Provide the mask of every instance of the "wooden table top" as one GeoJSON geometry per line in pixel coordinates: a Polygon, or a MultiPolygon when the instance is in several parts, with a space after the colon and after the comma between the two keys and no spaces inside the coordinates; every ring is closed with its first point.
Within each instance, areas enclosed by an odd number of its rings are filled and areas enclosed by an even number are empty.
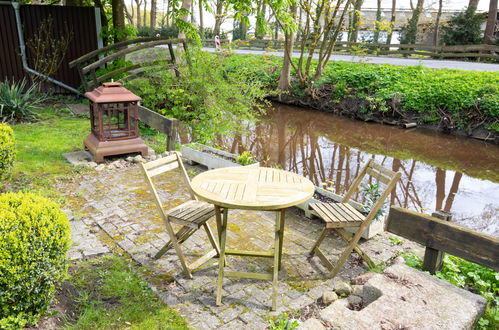
{"type": "Polygon", "coordinates": [[[259,210],[276,210],[285,208],[296,205],[305,201],[312,197],[315,189],[313,183],[309,180],[297,174],[287,171],[271,168],[251,166],[242,166],[240,167],[233,167],[216,169],[201,173],[192,180],[191,185],[194,192],[200,199],[223,207],[240,209],[259,210]]]}

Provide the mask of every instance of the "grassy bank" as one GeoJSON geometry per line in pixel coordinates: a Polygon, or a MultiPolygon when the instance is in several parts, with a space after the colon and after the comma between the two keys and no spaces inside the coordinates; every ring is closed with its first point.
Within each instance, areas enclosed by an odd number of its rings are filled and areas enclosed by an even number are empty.
{"type": "MultiPolygon", "coordinates": [[[[473,130],[479,127],[497,133],[499,132],[499,73],[426,68],[422,66],[399,66],[335,61],[329,63],[322,76],[314,85],[314,90],[305,91],[296,82],[287,97],[296,104],[305,104],[315,108],[365,120],[374,119],[386,119],[416,121],[420,124],[438,125],[445,130],[463,130],[471,134],[473,130]]],[[[231,55],[226,62],[226,71],[231,72],[243,72],[248,78],[264,82],[268,86],[275,88],[282,63],[282,58],[256,55],[231,55]]]]}

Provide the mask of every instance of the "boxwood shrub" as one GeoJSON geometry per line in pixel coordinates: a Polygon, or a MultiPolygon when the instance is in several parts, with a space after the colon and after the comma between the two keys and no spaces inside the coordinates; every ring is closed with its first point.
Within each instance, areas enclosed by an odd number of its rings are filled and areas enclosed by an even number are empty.
{"type": "Polygon", "coordinates": [[[15,140],[13,131],[10,126],[4,123],[0,123],[0,181],[5,179],[10,173],[12,168],[16,153],[15,144],[15,140]]]}
{"type": "Polygon", "coordinates": [[[0,196],[0,328],[17,328],[36,322],[43,312],[49,307],[55,291],[55,284],[67,275],[67,262],[66,255],[70,242],[70,232],[69,223],[65,213],[52,200],[30,193],[5,193],[0,196]]]}

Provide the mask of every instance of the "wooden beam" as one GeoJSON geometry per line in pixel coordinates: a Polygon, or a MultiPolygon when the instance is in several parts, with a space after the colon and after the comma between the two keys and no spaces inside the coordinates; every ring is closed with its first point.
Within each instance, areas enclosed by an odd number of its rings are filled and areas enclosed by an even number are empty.
{"type": "Polygon", "coordinates": [[[411,240],[437,250],[443,251],[450,254],[470,261],[483,266],[499,271],[499,238],[479,232],[423,214],[398,207],[392,206],[387,221],[387,231],[411,240]]]}
{"type": "MultiPolygon", "coordinates": [[[[442,269],[443,264],[444,252],[434,249],[430,247],[426,247],[424,257],[422,268],[423,270],[428,271],[432,274],[434,274],[442,269]]],[[[444,221],[451,221],[453,215],[444,211],[438,211],[431,214],[434,217],[440,219],[444,221]]]]}
{"type": "Polygon", "coordinates": [[[178,120],[174,118],[168,118],[145,107],[139,105],[139,120],[145,124],[159,131],[167,136],[167,151],[171,151],[175,150],[175,147],[179,124],[178,120]]]}

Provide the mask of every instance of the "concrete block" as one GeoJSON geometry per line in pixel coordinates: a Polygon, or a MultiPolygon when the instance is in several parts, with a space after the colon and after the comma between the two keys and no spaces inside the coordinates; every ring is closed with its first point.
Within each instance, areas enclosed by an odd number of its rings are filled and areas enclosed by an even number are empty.
{"type": "Polygon", "coordinates": [[[414,329],[471,329],[476,320],[485,312],[486,300],[482,297],[465,290],[425,273],[402,264],[397,264],[386,269],[384,273],[375,275],[367,281],[364,287],[364,291],[376,292],[377,289],[382,293],[378,298],[358,311],[349,310],[347,299],[341,299],[336,301],[321,312],[321,318],[325,321],[330,323],[334,328],[345,329],[401,328],[414,329]]]}

